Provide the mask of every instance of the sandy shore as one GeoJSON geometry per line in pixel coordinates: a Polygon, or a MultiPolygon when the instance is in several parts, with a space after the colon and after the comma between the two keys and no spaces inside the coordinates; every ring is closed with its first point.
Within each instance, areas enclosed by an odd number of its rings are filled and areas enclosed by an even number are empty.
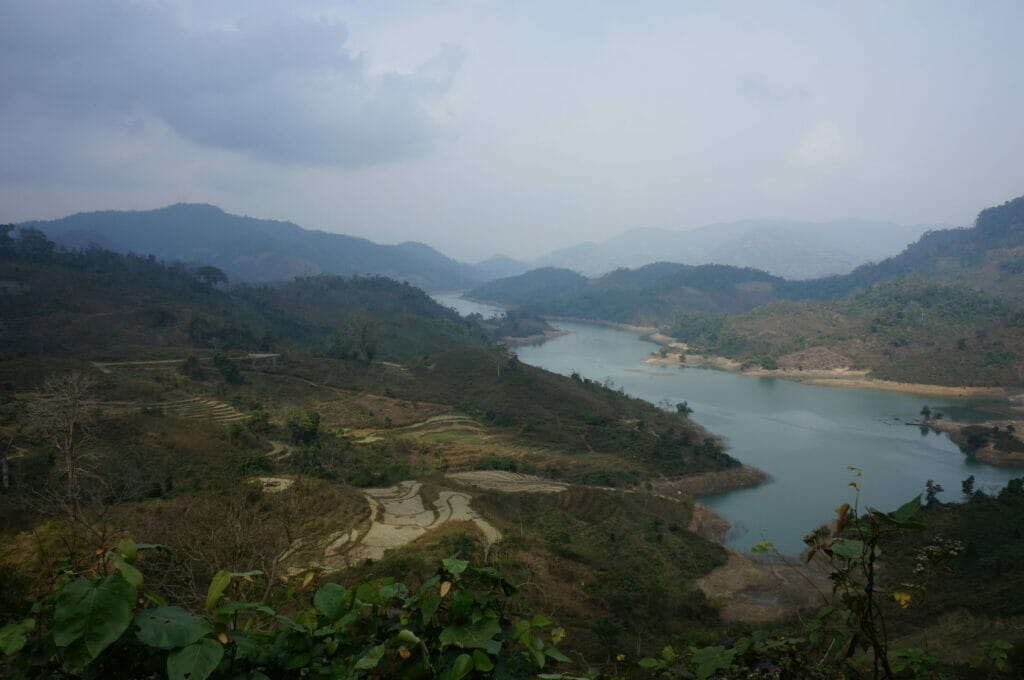
{"type": "Polygon", "coordinates": [[[555,316],[544,316],[544,320],[550,320],[572,322],[608,326],[645,334],[657,333],[659,329],[653,326],[644,326],[627,324],[605,320],[555,316]]]}
{"type": "Polygon", "coordinates": [[[892,381],[872,378],[866,370],[846,368],[811,370],[781,369],[774,370],[754,369],[742,370],[740,362],[714,355],[682,354],[663,357],[655,355],[643,360],[647,365],[710,366],[733,372],[751,376],[779,378],[801,383],[834,387],[875,389],[936,396],[1008,398],[1012,395],[1005,387],[950,386],[892,381]]]}
{"type": "Polygon", "coordinates": [[[538,334],[520,337],[506,336],[502,338],[503,342],[510,345],[516,345],[535,344],[544,342],[548,340],[568,334],[568,331],[560,330],[550,330],[538,334]]]}
{"type": "Polygon", "coordinates": [[[700,473],[672,480],[652,480],[652,489],[656,493],[670,497],[686,494],[694,496],[709,495],[731,490],[757,486],[769,480],[769,476],[762,471],[746,465],[719,470],[700,473]]]}
{"type": "MultiPolygon", "coordinates": [[[[998,467],[1024,467],[1024,452],[1011,452],[1001,451],[991,444],[979,449],[973,453],[974,458],[990,465],[998,467]]],[[[962,446],[966,443],[967,438],[962,431],[967,425],[953,421],[931,419],[925,426],[946,433],[953,442],[962,446]]],[[[988,428],[995,426],[1004,428],[1008,425],[1013,425],[1017,432],[1024,432],[1024,417],[1013,420],[995,420],[973,424],[988,428]]]]}

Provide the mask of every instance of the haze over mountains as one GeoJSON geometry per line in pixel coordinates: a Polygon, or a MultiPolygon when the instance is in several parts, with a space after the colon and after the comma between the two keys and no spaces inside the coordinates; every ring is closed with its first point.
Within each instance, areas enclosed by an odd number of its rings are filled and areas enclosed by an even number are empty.
{"type": "Polygon", "coordinates": [[[472,267],[455,261],[422,243],[408,242],[396,245],[380,245],[366,239],[340,234],[304,229],[294,223],[232,215],[214,206],[199,204],[178,204],[151,211],[110,211],[79,213],[58,220],[25,223],[37,228],[62,245],[83,249],[92,243],[114,251],[154,255],[159,258],[212,265],[223,269],[233,281],[266,282],[320,274],[350,275],[380,275],[407,281],[426,290],[461,289],[487,278],[472,267]]]}
{"type": "Polygon", "coordinates": [[[428,290],[463,290],[491,280],[517,275],[538,267],[560,267],[592,277],[622,267],[637,267],[664,261],[686,264],[723,264],[760,269],[787,279],[804,279],[849,272],[860,265],[896,254],[930,227],[858,220],[817,223],[776,220],[757,220],[709,225],[689,232],[650,228],[629,230],[601,244],[590,242],[556,250],[529,264],[499,254],[475,265],[453,260],[424,243],[410,242],[385,246],[363,238],[305,229],[294,223],[232,215],[212,205],[178,204],[150,211],[107,211],[79,213],[60,219],[24,223],[37,228],[62,245],[81,249],[93,244],[116,251],[150,254],[162,259],[214,265],[224,270],[233,281],[266,282],[319,274],[352,275],[382,275],[406,281],[428,290]]]}
{"type": "Polygon", "coordinates": [[[687,264],[723,264],[760,269],[787,279],[804,279],[846,273],[867,262],[881,259],[899,252],[929,229],[947,228],[940,225],[922,225],[908,226],[887,222],[847,219],[825,223],[782,220],[749,220],[730,223],[718,223],[692,230],[678,231],[656,228],[631,229],[600,244],[589,242],[554,251],[538,259],[536,265],[567,268],[588,275],[601,274],[620,267],[638,267],[654,262],[666,261],[687,264]]]}

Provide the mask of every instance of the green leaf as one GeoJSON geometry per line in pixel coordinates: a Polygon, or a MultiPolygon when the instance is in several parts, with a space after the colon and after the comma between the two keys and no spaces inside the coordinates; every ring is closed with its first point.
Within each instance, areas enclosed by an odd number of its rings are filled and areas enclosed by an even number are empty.
{"type": "Polygon", "coordinates": [[[266,650],[261,644],[244,633],[234,632],[228,634],[229,639],[234,645],[234,656],[236,660],[256,662],[266,650]]]}
{"type": "Polygon", "coordinates": [[[411,631],[407,629],[403,629],[396,636],[397,641],[407,644],[414,644],[412,645],[420,644],[421,640],[411,631]]]}
{"type": "Polygon", "coordinates": [[[643,668],[652,669],[658,667],[661,663],[661,661],[650,657],[645,657],[638,662],[638,665],[643,668]]]}
{"type": "Polygon", "coordinates": [[[166,606],[140,611],[135,616],[134,623],[137,638],[145,645],[167,650],[184,647],[192,644],[212,631],[207,622],[179,607],[173,606],[166,606]]]}
{"type": "Polygon", "coordinates": [[[553,622],[549,619],[541,615],[534,615],[531,620],[531,625],[534,627],[544,627],[552,624],[553,622]]]}
{"type": "Polygon", "coordinates": [[[440,598],[436,596],[431,596],[424,599],[420,607],[423,625],[426,625],[439,607],[441,602],[440,598]]]}
{"type": "Polygon", "coordinates": [[[478,649],[474,651],[472,656],[475,669],[482,672],[488,672],[494,669],[494,665],[490,658],[485,653],[478,649]]]}
{"type": "Polygon", "coordinates": [[[127,582],[137,589],[142,586],[143,578],[142,573],[135,567],[128,560],[117,553],[111,553],[111,560],[115,568],[127,582]]]}
{"type": "Polygon", "coordinates": [[[451,680],[459,680],[473,670],[474,666],[474,663],[471,657],[467,654],[460,654],[453,663],[450,676],[451,680]]]}
{"type": "Polygon", "coordinates": [[[10,623],[0,628],[0,650],[7,656],[13,655],[22,649],[30,632],[35,629],[36,621],[30,618],[16,623],[10,623]]]}
{"type": "Polygon", "coordinates": [[[721,646],[712,646],[693,650],[693,662],[696,667],[696,671],[697,677],[701,680],[706,680],[711,677],[719,670],[725,669],[730,666],[735,655],[736,651],[732,649],[727,650],[721,646]]]}
{"type": "Polygon", "coordinates": [[[463,573],[470,563],[465,560],[461,560],[453,558],[447,558],[442,560],[442,563],[445,569],[454,576],[457,576],[463,573]]]}
{"type": "Polygon", "coordinates": [[[835,554],[848,559],[855,559],[859,558],[863,555],[865,547],[864,543],[860,540],[848,539],[837,539],[831,546],[831,550],[835,554]]]}
{"type": "Polygon", "coordinates": [[[131,539],[125,538],[116,547],[116,549],[128,564],[134,564],[137,558],[138,550],[137,545],[131,539]]]}
{"type": "Polygon", "coordinates": [[[547,656],[560,662],[570,662],[571,660],[565,655],[556,648],[552,647],[544,651],[547,656]]]}
{"type": "Polygon", "coordinates": [[[157,594],[148,592],[144,594],[146,598],[155,604],[159,606],[167,606],[168,604],[167,600],[157,594]]]}
{"type": "Polygon", "coordinates": [[[230,572],[220,570],[213,578],[209,587],[206,600],[205,607],[209,612],[213,610],[224,591],[230,583],[232,576],[230,572]]]}
{"type": "Polygon", "coordinates": [[[349,609],[345,601],[347,593],[346,589],[335,583],[328,583],[318,589],[313,598],[313,604],[329,621],[334,622],[349,609]]]}
{"type": "Polygon", "coordinates": [[[893,517],[897,522],[905,522],[919,510],[921,506],[921,496],[920,494],[909,501],[896,510],[893,517]]]}
{"type": "Polygon", "coordinates": [[[300,612],[296,617],[295,621],[311,632],[316,630],[318,626],[318,621],[315,607],[308,607],[300,612]]]}
{"type": "Polygon", "coordinates": [[[449,626],[442,630],[438,639],[443,647],[450,645],[466,649],[483,649],[495,655],[500,649],[500,643],[492,638],[501,633],[501,624],[494,619],[486,619],[478,623],[467,625],[455,625],[449,626]]]}
{"type": "Polygon", "coordinates": [[[169,680],[204,680],[212,674],[219,664],[224,654],[224,647],[214,639],[204,638],[189,646],[170,653],[167,659],[167,671],[169,680]]]}
{"type": "Polygon", "coordinates": [[[135,547],[139,550],[143,550],[154,549],[168,552],[172,552],[170,547],[162,544],[142,543],[137,543],[135,547]]]}
{"type": "Polygon", "coordinates": [[[83,640],[85,653],[80,657],[82,663],[87,664],[118,638],[130,626],[137,590],[117,572],[93,581],[82,579],[73,581],[60,591],[55,608],[52,631],[55,644],[59,647],[67,647],[79,640],[83,640]]]}
{"type": "Polygon", "coordinates": [[[357,670],[366,670],[375,668],[385,653],[385,645],[377,645],[368,650],[355,664],[353,668],[357,670]]]}

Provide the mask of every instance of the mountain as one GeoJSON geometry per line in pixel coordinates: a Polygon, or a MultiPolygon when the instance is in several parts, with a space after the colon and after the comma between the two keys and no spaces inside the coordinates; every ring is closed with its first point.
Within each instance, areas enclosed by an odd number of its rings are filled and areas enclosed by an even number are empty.
{"type": "Polygon", "coordinates": [[[835,298],[861,287],[910,274],[951,283],[957,283],[979,291],[1021,302],[1024,297],[1024,195],[1000,205],[982,210],[972,227],[929,231],[899,254],[877,263],[863,265],[847,275],[832,277],[809,283],[804,292],[807,297],[835,298]]]}
{"type": "Polygon", "coordinates": [[[177,204],[160,209],[145,211],[108,211],[80,213],[56,220],[27,222],[23,225],[37,228],[61,245],[77,248],[86,247],[91,243],[120,252],[132,252],[168,260],[213,265],[225,271],[233,281],[266,282],[320,274],[350,275],[380,275],[406,281],[428,290],[459,290],[487,279],[474,268],[455,261],[424,244],[411,242],[394,245],[380,245],[366,239],[339,234],[304,229],[293,223],[232,215],[214,206],[201,204],[177,204]]]}
{"type": "Polygon", "coordinates": [[[515,276],[489,282],[469,291],[465,296],[470,299],[510,306],[516,306],[538,301],[558,298],[580,292],[586,288],[588,280],[583,276],[567,269],[548,267],[543,267],[515,276]]]}
{"type": "Polygon", "coordinates": [[[517,260],[501,254],[492,257],[484,261],[471,265],[481,276],[482,280],[490,280],[515,276],[529,271],[532,267],[529,263],[517,260]]]}
{"type": "Polygon", "coordinates": [[[645,228],[628,231],[600,244],[589,242],[552,252],[538,259],[535,265],[569,268],[591,276],[622,267],[638,267],[652,262],[669,261],[695,265],[712,263],[757,268],[788,279],[805,279],[849,272],[859,265],[897,253],[927,230],[928,226],[905,226],[892,223],[848,219],[833,222],[819,223],[778,220],[752,220],[729,223],[718,223],[687,231],[645,228]]]}
{"type": "Polygon", "coordinates": [[[684,312],[742,312],[784,296],[789,282],[759,270],[723,265],[693,265],[659,262],[635,269],[622,268],[591,279],[566,269],[542,268],[514,277],[492,281],[469,291],[467,297],[517,308],[525,314],[602,320],[632,324],[660,324],[684,312]]]}

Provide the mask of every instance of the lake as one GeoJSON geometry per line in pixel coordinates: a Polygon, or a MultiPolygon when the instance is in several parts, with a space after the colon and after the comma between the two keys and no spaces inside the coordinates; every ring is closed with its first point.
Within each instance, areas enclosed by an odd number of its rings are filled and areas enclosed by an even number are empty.
{"type": "Polygon", "coordinates": [[[961,498],[961,481],[974,474],[977,488],[990,490],[1002,487],[1009,478],[1024,476],[1024,469],[995,468],[968,458],[944,435],[927,432],[904,422],[918,419],[923,404],[957,419],[980,420],[986,416],[984,402],[874,390],[804,385],[773,378],[744,376],[710,368],[646,365],[642,361],[659,346],[634,332],[606,326],[555,321],[554,325],[570,333],[541,344],[515,348],[522,361],[565,375],[575,372],[597,381],[609,380],[628,394],[656,403],[687,401],[694,412],[690,418],[726,440],[731,455],[770,474],[772,481],[757,488],[737,490],[699,499],[734,524],[726,542],[744,551],[760,540],[771,540],[783,553],[796,554],[804,547],[801,538],[816,526],[834,518],[834,509],[853,498],[851,465],[863,469],[861,504],[891,510],[923,491],[926,480],[933,480],[945,489],[939,500],[956,501],[961,498]]]}

